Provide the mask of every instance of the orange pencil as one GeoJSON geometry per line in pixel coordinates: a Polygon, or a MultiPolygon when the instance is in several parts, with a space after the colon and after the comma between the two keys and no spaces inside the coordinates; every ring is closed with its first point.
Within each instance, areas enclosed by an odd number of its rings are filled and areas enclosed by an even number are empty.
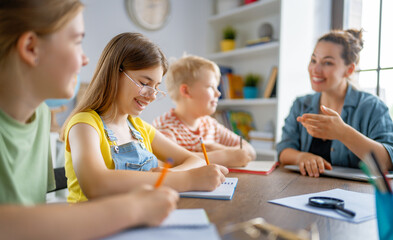
{"type": "Polygon", "coordinates": [[[205,146],[201,137],[200,136],[200,141],[202,148],[203,152],[207,165],[209,165],[210,164],[208,158],[205,146]]]}
{"type": "Polygon", "coordinates": [[[168,157],[167,162],[165,162],[164,167],[159,178],[157,180],[155,184],[155,188],[161,187],[160,186],[162,183],[167,172],[168,172],[168,168],[170,168],[171,167],[173,163],[173,159],[168,157]]]}

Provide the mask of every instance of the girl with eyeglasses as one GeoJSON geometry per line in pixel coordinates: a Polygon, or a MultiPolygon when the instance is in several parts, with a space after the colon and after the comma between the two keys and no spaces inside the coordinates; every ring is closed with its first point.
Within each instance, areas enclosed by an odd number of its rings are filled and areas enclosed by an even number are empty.
{"type": "Polygon", "coordinates": [[[160,167],[168,158],[172,158],[174,163],[163,184],[169,186],[178,191],[201,190],[213,190],[221,184],[225,179],[224,175],[228,173],[227,168],[217,165],[206,165],[204,160],[200,158],[169,140],[149,124],[137,117],[151,102],[165,94],[158,89],[161,81],[167,70],[168,64],[163,52],[153,43],[141,34],[135,33],[124,33],[116,36],[106,46],[101,56],[93,77],[83,97],[74,110],[65,125],[64,134],[66,149],[66,161],[65,165],[69,191],[68,202],[77,202],[128,191],[142,184],[153,184],[159,176],[160,167]]]}

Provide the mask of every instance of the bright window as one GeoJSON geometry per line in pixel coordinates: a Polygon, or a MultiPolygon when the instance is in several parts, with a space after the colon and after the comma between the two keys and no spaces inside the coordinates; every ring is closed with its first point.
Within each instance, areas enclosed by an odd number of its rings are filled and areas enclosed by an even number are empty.
{"type": "Polygon", "coordinates": [[[358,83],[361,89],[374,94],[378,96],[386,103],[390,110],[391,116],[393,116],[393,33],[391,25],[393,22],[393,0],[349,0],[344,8],[344,29],[351,28],[363,28],[364,47],[360,54],[359,73],[356,74],[358,83]]]}

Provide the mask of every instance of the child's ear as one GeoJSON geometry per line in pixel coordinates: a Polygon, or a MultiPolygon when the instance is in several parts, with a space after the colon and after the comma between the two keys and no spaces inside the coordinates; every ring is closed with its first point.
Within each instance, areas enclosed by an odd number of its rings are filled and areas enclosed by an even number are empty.
{"type": "Polygon", "coordinates": [[[20,36],[17,42],[16,48],[19,55],[22,60],[26,63],[31,66],[35,66],[37,65],[39,61],[38,52],[38,37],[35,33],[30,31],[31,32],[26,32],[20,36]]]}
{"type": "Polygon", "coordinates": [[[188,85],[186,84],[181,84],[179,88],[179,89],[181,96],[186,97],[190,97],[190,90],[188,85]]]}

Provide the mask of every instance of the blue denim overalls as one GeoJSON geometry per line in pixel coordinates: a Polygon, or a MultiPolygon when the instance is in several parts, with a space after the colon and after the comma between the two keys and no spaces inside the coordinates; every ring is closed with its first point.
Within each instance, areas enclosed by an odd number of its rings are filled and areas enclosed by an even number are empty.
{"type": "Polygon", "coordinates": [[[143,139],[141,135],[135,128],[127,118],[128,125],[131,133],[134,138],[138,140],[138,142],[133,141],[119,146],[117,144],[117,139],[112,131],[108,129],[101,117],[107,138],[110,143],[111,153],[115,166],[115,170],[129,170],[144,171],[148,171],[153,168],[158,167],[158,161],[154,154],[147,150],[143,142],[143,139]]]}

